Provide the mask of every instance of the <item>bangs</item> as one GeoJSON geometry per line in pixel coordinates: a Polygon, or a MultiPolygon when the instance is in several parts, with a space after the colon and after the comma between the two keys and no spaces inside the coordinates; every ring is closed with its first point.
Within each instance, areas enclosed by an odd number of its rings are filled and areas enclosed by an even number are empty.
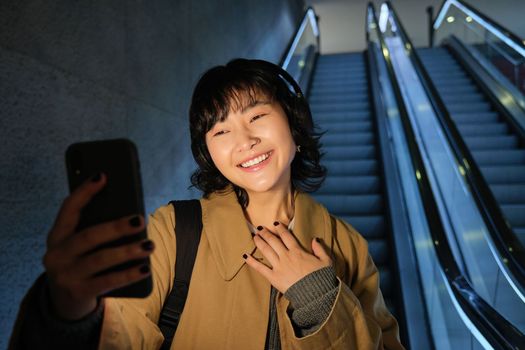
{"type": "Polygon", "coordinates": [[[209,77],[207,86],[205,88],[206,93],[202,95],[199,103],[195,104],[193,112],[195,116],[199,115],[202,123],[203,121],[203,132],[207,133],[216,123],[225,121],[230,113],[235,113],[254,105],[262,100],[270,102],[274,102],[276,97],[276,90],[275,86],[264,79],[251,72],[253,74],[234,74],[228,73],[229,79],[223,79],[223,74],[216,74],[219,76],[209,77]]]}

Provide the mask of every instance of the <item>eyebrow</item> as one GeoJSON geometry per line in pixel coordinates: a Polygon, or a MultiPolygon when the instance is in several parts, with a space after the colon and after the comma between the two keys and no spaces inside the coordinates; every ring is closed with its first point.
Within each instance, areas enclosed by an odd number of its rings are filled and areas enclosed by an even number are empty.
{"type": "Polygon", "coordinates": [[[265,100],[261,101],[259,100],[255,100],[253,101],[247,105],[242,107],[240,111],[242,112],[240,113],[244,113],[248,110],[257,106],[262,105],[269,105],[272,103],[268,100],[265,100]]]}

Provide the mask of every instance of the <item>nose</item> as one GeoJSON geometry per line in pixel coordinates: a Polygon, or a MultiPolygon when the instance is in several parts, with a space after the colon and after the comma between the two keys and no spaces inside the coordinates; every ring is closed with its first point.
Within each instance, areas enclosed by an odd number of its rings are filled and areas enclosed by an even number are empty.
{"type": "Polygon", "coordinates": [[[254,135],[248,130],[243,130],[238,132],[237,139],[237,151],[240,152],[246,151],[251,149],[255,146],[261,141],[258,137],[254,135]]]}

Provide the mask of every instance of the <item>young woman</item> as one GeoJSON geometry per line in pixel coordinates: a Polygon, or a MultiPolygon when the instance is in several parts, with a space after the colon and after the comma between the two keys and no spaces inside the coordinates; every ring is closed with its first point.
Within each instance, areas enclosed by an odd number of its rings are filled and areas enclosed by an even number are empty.
{"type": "MultiPolygon", "coordinates": [[[[238,59],[205,72],[195,89],[190,110],[190,128],[193,155],[199,167],[192,177],[192,183],[205,194],[201,200],[203,228],[185,307],[171,349],[400,349],[397,323],[387,310],[380,292],[378,273],[368,253],[366,241],[348,224],[330,214],[306,193],[318,189],[327,171],[320,165],[319,136],[315,133],[308,106],[296,83],[279,67],[265,61],[238,59]]],[[[171,204],[160,208],[150,217],[147,228],[149,240],[124,247],[107,249],[88,255],[83,254],[102,243],[140,231],[145,223],[142,217],[129,218],[107,223],[73,234],[82,208],[104,185],[107,179],[103,173],[86,183],[66,199],[48,239],[48,248],[43,261],[47,272],[33,287],[33,294],[38,295],[37,307],[22,310],[12,341],[17,346],[31,345],[30,339],[38,339],[39,344],[75,344],[110,349],[157,349],[163,344],[163,338],[157,324],[163,304],[173,285],[176,251],[174,229],[176,218],[171,204]],[[150,296],[144,299],[96,298],[106,292],[141,279],[153,274],[154,287],[150,296]],[[92,277],[95,273],[122,262],[151,255],[151,268],[144,266],[102,277],[92,277]]]]}

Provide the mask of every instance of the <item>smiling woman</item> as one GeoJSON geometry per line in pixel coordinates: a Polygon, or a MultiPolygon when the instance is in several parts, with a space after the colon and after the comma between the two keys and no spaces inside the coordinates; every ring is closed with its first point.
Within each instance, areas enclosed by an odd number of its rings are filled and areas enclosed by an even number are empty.
{"type": "MultiPolygon", "coordinates": [[[[89,346],[103,348],[156,349],[160,348],[187,349],[402,349],[399,339],[397,322],[387,310],[380,291],[378,272],[368,253],[366,242],[351,226],[330,214],[306,193],[318,189],[327,171],[321,164],[319,136],[315,131],[308,105],[295,81],[281,68],[265,61],[238,59],[205,72],[195,89],[190,110],[190,129],[193,154],[199,168],[192,176],[192,183],[202,191],[202,232],[185,306],[172,343],[166,344],[157,324],[166,298],[176,288],[173,282],[177,255],[176,218],[172,205],[162,206],[150,217],[147,228],[151,242],[136,251],[129,249],[128,254],[151,255],[151,272],[154,281],[153,292],[145,299],[100,297],[102,291],[112,290],[116,280],[102,280],[95,274],[70,282],[68,275],[82,276],[82,269],[87,266],[85,254],[72,255],[62,248],[50,247],[46,255],[48,272],[34,288],[39,296],[39,304],[22,317],[14,343],[23,348],[52,343],[55,348],[89,346]]],[[[83,252],[88,244],[62,227],[74,227],[81,208],[106,184],[103,176],[88,182],[66,200],[57,222],[70,221],[68,225],[57,225],[50,233],[50,238],[66,237],[65,242],[83,252]],[[64,212],[75,214],[66,218],[64,212]]],[[[131,230],[126,220],[103,228],[93,228],[91,234],[101,238],[110,229],[116,234],[131,230]]],[[[138,278],[135,270],[118,277],[120,284],[138,278]]],[[[114,258],[109,248],[102,260],[108,265],[114,258]]],[[[141,270],[142,276],[150,274],[141,270]]]]}
{"type": "Polygon", "coordinates": [[[284,191],[290,192],[291,163],[295,155],[296,146],[291,134],[286,115],[278,103],[256,101],[255,105],[230,112],[227,119],[222,122],[218,122],[206,135],[206,144],[213,162],[219,171],[230,181],[246,191],[249,197],[253,192],[284,191]]]}
{"type": "MultiPolygon", "coordinates": [[[[213,158],[222,148],[243,146],[238,142],[244,143],[245,150],[230,150],[230,163],[236,166],[272,151],[271,147],[278,145],[277,160],[283,171],[290,170],[286,184],[305,191],[314,191],[321,185],[327,170],[320,165],[319,136],[314,130],[309,108],[296,82],[281,68],[265,61],[237,59],[232,61],[225,66],[214,67],[205,73],[195,88],[190,111],[190,128],[193,154],[200,168],[192,175],[192,183],[207,195],[232,184],[243,206],[248,206],[247,187],[237,185],[236,181],[230,181],[213,158]],[[296,156],[295,151],[297,146],[301,147],[302,152],[296,156]]],[[[258,169],[247,168],[254,171],[258,169]]]]}

